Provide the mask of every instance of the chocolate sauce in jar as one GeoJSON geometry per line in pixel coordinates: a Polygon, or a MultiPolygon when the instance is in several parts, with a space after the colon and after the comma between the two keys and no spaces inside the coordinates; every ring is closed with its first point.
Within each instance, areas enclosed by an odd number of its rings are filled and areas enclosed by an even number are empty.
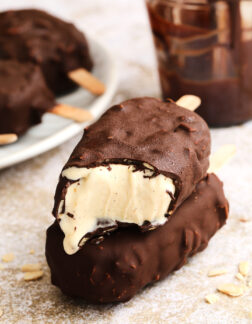
{"type": "Polygon", "coordinates": [[[227,126],[242,123],[252,118],[252,1],[248,0],[147,0],[147,5],[154,37],[156,47],[163,98],[171,98],[175,100],[187,93],[198,95],[202,100],[202,106],[196,111],[212,126],[227,126]]]}

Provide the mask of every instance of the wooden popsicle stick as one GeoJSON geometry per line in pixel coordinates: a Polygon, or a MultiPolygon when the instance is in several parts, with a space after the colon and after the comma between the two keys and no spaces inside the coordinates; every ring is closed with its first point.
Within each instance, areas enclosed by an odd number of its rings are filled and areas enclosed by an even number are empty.
{"type": "Polygon", "coordinates": [[[96,95],[100,95],[104,93],[106,89],[104,84],[99,80],[95,77],[88,71],[83,68],[79,68],[68,73],[69,78],[80,86],[86,89],[92,93],[96,95]]]}
{"type": "Polygon", "coordinates": [[[66,118],[71,119],[77,122],[81,123],[83,122],[92,120],[93,118],[92,114],[87,110],[75,107],[70,106],[65,104],[58,104],[52,108],[49,112],[60,116],[66,118]]]}
{"type": "Polygon", "coordinates": [[[4,145],[13,143],[17,141],[18,137],[16,134],[10,133],[8,134],[0,134],[0,145],[4,145]]]}
{"type": "MultiPolygon", "coordinates": [[[[65,104],[58,104],[52,108],[49,112],[60,116],[66,118],[71,119],[74,121],[81,123],[83,122],[92,120],[93,118],[92,114],[88,111],[84,109],[79,108],[70,106],[65,104]]],[[[18,140],[18,136],[15,134],[0,134],[0,146],[3,145],[10,144],[15,142],[18,140]]]]}
{"type": "MultiPolygon", "coordinates": [[[[92,114],[88,111],[80,108],[74,107],[64,104],[58,104],[49,111],[49,112],[60,116],[66,118],[68,118],[80,123],[91,120],[93,118],[92,114]]],[[[175,103],[181,106],[192,111],[198,108],[201,102],[200,98],[196,96],[192,95],[184,95],[175,103]]],[[[16,134],[2,134],[0,137],[0,145],[3,145],[13,143],[19,138],[16,134]]],[[[84,69],[79,69],[69,73],[73,73],[82,74],[84,69]]],[[[83,72],[90,74],[93,79],[95,79],[89,72],[85,71],[83,72]]],[[[102,85],[104,92],[105,87],[102,85]]],[[[93,84],[93,85],[95,89],[95,84],[93,84]]]]}
{"type": "Polygon", "coordinates": [[[208,171],[208,173],[211,173],[216,172],[224,165],[235,155],[236,151],[236,146],[231,144],[229,144],[221,147],[213,154],[210,157],[210,165],[208,171]]]}
{"type": "MultiPolygon", "coordinates": [[[[210,156],[210,165],[207,173],[211,173],[216,172],[224,165],[235,155],[236,151],[236,146],[231,144],[222,146],[217,152],[216,152],[210,156]]],[[[192,111],[196,110],[200,105],[202,100],[198,97],[193,95],[185,95],[176,101],[176,104],[182,107],[192,111]]]]}
{"type": "Polygon", "coordinates": [[[192,95],[185,95],[176,101],[176,104],[191,111],[195,111],[200,105],[201,104],[201,100],[198,96],[192,95]]]}

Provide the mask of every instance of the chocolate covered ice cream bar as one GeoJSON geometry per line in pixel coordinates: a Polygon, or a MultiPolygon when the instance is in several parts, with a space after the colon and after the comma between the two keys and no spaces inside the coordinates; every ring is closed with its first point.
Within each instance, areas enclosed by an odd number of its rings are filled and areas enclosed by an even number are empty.
{"type": "Polygon", "coordinates": [[[98,240],[103,239],[104,234],[113,231],[118,227],[137,225],[144,232],[165,224],[170,215],[190,196],[196,185],[205,176],[209,165],[210,139],[209,129],[204,121],[198,115],[171,102],[165,102],[152,98],[139,98],[126,101],[109,109],[97,122],[85,130],[83,137],[71,155],[61,174],[55,197],[55,204],[53,212],[65,236],[64,241],[64,248],[67,254],[73,254],[89,240],[95,237],[98,240]]]}
{"type": "Polygon", "coordinates": [[[148,284],[162,279],[173,271],[178,269],[184,265],[189,257],[206,248],[208,242],[218,229],[225,224],[228,213],[228,203],[223,192],[222,184],[214,174],[210,174],[199,182],[191,195],[176,210],[167,222],[153,231],[143,232],[135,225],[119,228],[98,244],[96,240],[90,240],[76,253],[72,255],[66,254],[63,247],[64,233],[56,221],[47,231],[46,256],[51,272],[52,283],[60,288],[62,292],[68,295],[82,298],[91,303],[105,303],[126,301],[133,297],[139,290],[148,284]]]}
{"type": "Polygon", "coordinates": [[[27,62],[34,63],[40,66],[46,81],[48,87],[57,95],[73,90],[77,85],[69,79],[68,73],[79,68],[84,68],[89,71],[92,69],[93,63],[89,53],[88,45],[85,36],[71,24],[63,21],[43,11],[31,9],[13,10],[0,13],[0,59],[13,59],[22,62],[27,62]]]}
{"type": "Polygon", "coordinates": [[[28,128],[41,122],[42,115],[55,105],[54,96],[51,91],[47,87],[43,75],[39,67],[31,63],[19,63],[18,61],[10,60],[0,60],[0,134],[9,133],[14,133],[21,136],[28,128]]]}

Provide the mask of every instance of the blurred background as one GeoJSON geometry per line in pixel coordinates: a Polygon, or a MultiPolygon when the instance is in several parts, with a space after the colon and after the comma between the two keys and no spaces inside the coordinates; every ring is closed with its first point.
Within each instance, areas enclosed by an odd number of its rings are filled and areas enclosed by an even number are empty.
{"type": "Polygon", "coordinates": [[[6,1],[4,0],[0,2],[0,10],[20,8],[39,8],[48,11],[54,15],[73,22],[88,34],[104,44],[110,51],[117,63],[119,68],[119,83],[118,92],[115,101],[117,102],[130,97],[146,95],[153,96],[158,96],[160,93],[158,85],[158,78],[157,73],[154,68],[155,64],[154,48],[146,10],[144,1],[114,0],[94,0],[90,1],[80,0],[60,0],[46,1],[28,0],[6,1]]]}
{"type": "MultiPolygon", "coordinates": [[[[151,289],[148,288],[126,305],[100,307],[84,305],[80,302],[64,296],[54,287],[50,285],[50,278],[44,255],[45,232],[47,227],[54,221],[51,212],[54,192],[60,172],[81,135],[76,136],[57,148],[30,160],[0,171],[0,205],[1,209],[0,226],[0,256],[10,252],[15,253],[15,260],[0,271],[1,302],[0,307],[5,311],[1,322],[10,323],[60,323],[64,322],[95,323],[170,323],[247,323],[249,310],[252,310],[252,295],[248,294],[238,300],[223,298],[219,304],[212,307],[202,302],[206,293],[213,292],[217,282],[206,280],[206,275],[209,268],[216,266],[229,265],[228,281],[237,272],[236,268],[239,261],[251,259],[252,255],[251,235],[252,227],[252,208],[251,193],[252,173],[251,169],[252,143],[252,122],[235,127],[215,129],[211,130],[213,151],[225,144],[236,144],[237,153],[234,159],[220,171],[219,176],[224,181],[226,193],[230,203],[231,210],[229,222],[215,237],[207,250],[197,256],[185,267],[151,289]],[[30,283],[23,283],[19,269],[22,263],[42,262],[45,275],[41,281],[30,283]],[[34,248],[34,255],[28,252],[34,248]]],[[[153,42],[145,2],[141,0],[32,0],[0,0],[0,10],[23,8],[36,8],[43,9],[54,15],[74,23],[83,31],[103,44],[111,53],[118,67],[118,88],[111,104],[133,97],[146,96],[160,97],[161,95],[153,42]]]]}

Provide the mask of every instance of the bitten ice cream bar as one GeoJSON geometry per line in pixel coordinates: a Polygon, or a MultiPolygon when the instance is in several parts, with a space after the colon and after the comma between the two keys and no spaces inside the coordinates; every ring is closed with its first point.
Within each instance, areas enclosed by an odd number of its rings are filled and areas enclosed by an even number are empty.
{"type": "Polygon", "coordinates": [[[99,242],[105,233],[113,231],[117,228],[135,224],[143,231],[148,231],[165,224],[169,217],[184,200],[190,196],[198,182],[205,177],[209,165],[210,143],[210,135],[207,125],[198,115],[171,102],[165,102],[152,98],[139,98],[126,101],[109,109],[97,122],[85,130],[83,137],[71,155],[61,174],[55,197],[55,204],[53,212],[64,234],[64,249],[67,254],[75,254],[89,239],[94,238],[99,242]]]}
{"type": "Polygon", "coordinates": [[[173,271],[178,269],[184,265],[189,257],[206,248],[211,237],[225,224],[228,213],[228,203],[224,195],[222,184],[214,174],[209,174],[197,184],[192,194],[176,210],[167,222],[153,231],[141,232],[137,226],[120,227],[97,245],[91,239],[76,253],[72,255],[65,254],[62,244],[65,235],[61,230],[59,225],[56,221],[47,231],[46,255],[52,276],[52,283],[56,285],[67,295],[81,297],[91,303],[105,303],[126,301],[133,297],[138,291],[149,283],[159,281],[173,271]]]}

